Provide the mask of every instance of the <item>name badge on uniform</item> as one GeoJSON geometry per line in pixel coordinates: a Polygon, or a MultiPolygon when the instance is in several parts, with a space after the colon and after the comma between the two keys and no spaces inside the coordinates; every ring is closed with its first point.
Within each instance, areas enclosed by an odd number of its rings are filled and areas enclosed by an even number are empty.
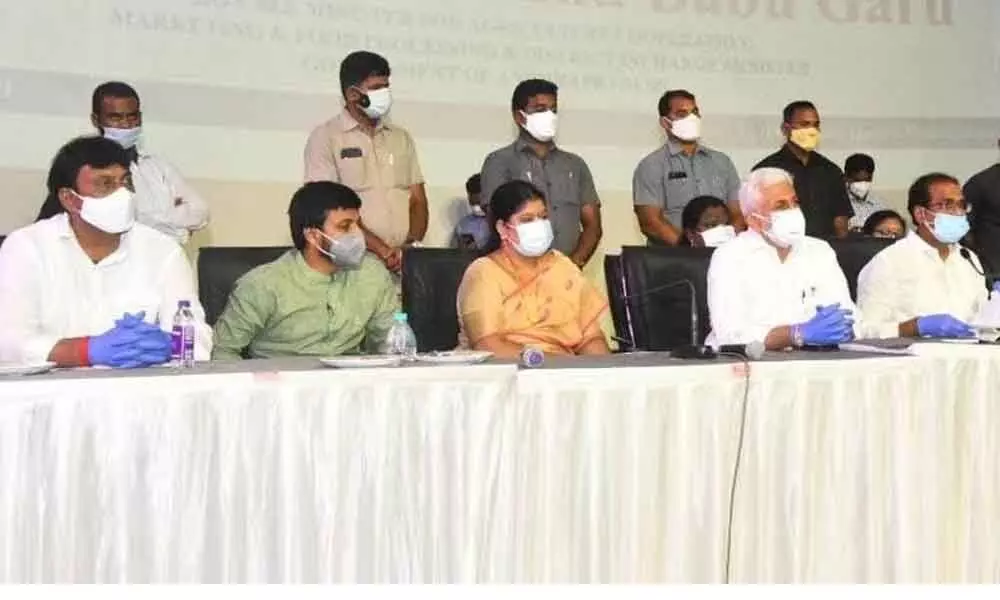
{"type": "Polygon", "coordinates": [[[357,147],[348,147],[342,149],[340,153],[340,158],[359,158],[363,156],[361,148],[357,147]]]}
{"type": "Polygon", "coordinates": [[[683,171],[672,171],[674,172],[669,172],[668,177],[669,180],[686,179],[687,177],[687,173],[683,171]]]}

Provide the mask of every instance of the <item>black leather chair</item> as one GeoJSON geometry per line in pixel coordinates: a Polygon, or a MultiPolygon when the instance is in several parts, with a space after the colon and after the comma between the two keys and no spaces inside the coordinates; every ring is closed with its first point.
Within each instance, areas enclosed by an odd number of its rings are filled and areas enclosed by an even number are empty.
{"type": "Polygon", "coordinates": [[[207,324],[213,325],[225,308],[229,295],[238,279],[255,267],[273,261],[289,250],[291,247],[203,247],[199,249],[198,266],[199,298],[205,311],[207,324]]]}
{"type": "Polygon", "coordinates": [[[458,288],[466,269],[480,254],[473,250],[428,248],[409,248],[404,252],[402,274],[402,302],[410,325],[416,335],[419,352],[452,350],[457,346],[459,330],[456,302],[458,288]]]}
{"type": "Polygon", "coordinates": [[[628,295],[628,289],[622,264],[622,257],[618,255],[609,255],[604,256],[603,266],[610,311],[618,344],[621,351],[626,352],[631,350],[636,346],[626,299],[628,295]]]}
{"type": "Polygon", "coordinates": [[[894,240],[881,238],[861,237],[859,238],[835,239],[827,240],[835,252],[841,268],[845,275],[852,300],[857,301],[857,287],[859,274],[864,267],[876,254],[893,243],[894,240]]]}
{"type": "Polygon", "coordinates": [[[662,351],[691,343],[691,297],[693,288],[698,319],[697,328],[697,342],[703,342],[710,329],[707,301],[707,271],[713,249],[682,247],[636,247],[622,248],[622,263],[629,295],[627,303],[635,338],[635,349],[662,351]]]}

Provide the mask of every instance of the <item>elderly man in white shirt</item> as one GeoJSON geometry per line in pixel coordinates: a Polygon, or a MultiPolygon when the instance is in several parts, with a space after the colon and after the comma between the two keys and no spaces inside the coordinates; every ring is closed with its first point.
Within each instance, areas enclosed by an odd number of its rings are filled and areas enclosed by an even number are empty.
{"type": "Polygon", "coordinates": [[[32,365],[50,361],[61,367],[91,366],[130,367],[150,366],[168,361],[172,355],[171,322],[180,301],[189,301],[196,320],[195,359],[208,360],[213,340],[195,291],[192,272],[182,249],[172,238],[136,222],[128,174],[129,159],[123,147],[102,137],[83,137],[67,143],[54,158],[48,179],[49,199],[60,204],[64,212],[11,233],[0,249],[0,361],[32,365]]]}
{"type": "MultiPolygon", "coordinates": [[[[125,83],[112,81],[101,84],[93,91],[91,122],[101,135],[120,144],[129,154],[132,185],[135,195],[136,220],[169,236],[182,245],[187,243],[192,233],[205,227],[209,217],[207,204],[186,182],[175,167],[161,157],[149,153],[140,148],[142,129],[142,116],[139,97],[135,89],[125,83]]],[[[49,199],[39,213],[38,220],[49,218],[61,211],[59,204],[49,199]]]]}
{"type": "Polygon", "coordinates": [[[958,179],[942,173],[931,173],[918,178],[909,191],[908,208],[917,230],[880,252],[861,271],[858,284],[858,305],[867,321],[877,325],[881,334],[886,337],[966,337],[974,335],[968,324],[978,313],[988,297],[982,265],[976,255],[957,244],[969,231],[968,210],[958,179]]]}
{"type": "Polygon", "coordinates": [[[779,168],[762,168],[752,172],[740,189],[739,202],[748,229],[714,251],[707,276],[707,291],[712,331],[705,343],[712,346],[761,342],[771,351],[793,347],[836,345],[854,338],[853,305],[846,280],[832,249],[825,241],[805,236],[805,220],[798,203],[791,174],[779,168]]]}

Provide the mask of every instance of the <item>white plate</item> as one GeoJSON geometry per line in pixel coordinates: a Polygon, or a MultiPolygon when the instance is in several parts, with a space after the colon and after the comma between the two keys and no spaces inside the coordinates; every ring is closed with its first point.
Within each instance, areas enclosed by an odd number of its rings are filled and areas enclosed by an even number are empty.
{"type": "Polygon", "coordinates": [[[22,364],[0,363],[0,376],[19,376],[39,374],[48,372],[55,366],[55,362],[44,362],[35,364],[22,364]]]}
{"type": "Polygon", "coordinates": [[[485,351],[467,351],[457,350],[459,351],[436,352],[416,355],[417,361],[421,362],[437,364],[473,364],[482,362],[492,357],[494,353],[485,351]]]}
{"type": "Polygon", "coordinates": [[[349,356],[325,358],[321,358],[320,362],[327,366],[339,368],[365,368],[388,367],[398,366],[402,361],[401,357],[397,356],[375,355],[368,356],[349,356]]]}

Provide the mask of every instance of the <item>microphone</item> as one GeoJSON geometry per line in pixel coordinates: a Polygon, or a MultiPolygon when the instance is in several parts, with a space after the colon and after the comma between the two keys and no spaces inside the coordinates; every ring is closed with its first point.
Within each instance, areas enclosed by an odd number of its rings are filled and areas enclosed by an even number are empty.
{"type": "Polygon", "coordinates": [[[700,331],[696,289],[694,284],[690,279],[682,278],[655,287],[638,294],[622,296],[622,300],[644,299],[646,297],[675,287],[686,286],[689,293],[690,313],[689,317],[690,329],[689,344],[678,347],[671,351],[671,357],[690,359],[709,359],[717,357],[714,349],[699,343],[700,331]]]}
{"type": "Polygon", "coordinates": [[[989,291],[992,291],[993,286],[998,277],[997,274],[991,273],[985,273],[976,263],[972,258],[971,252],[965,247],[960,247],[960,253],[961,257],[966,260],[979,275],[983,276],[986,281],[986,286],[989,291]]]}

